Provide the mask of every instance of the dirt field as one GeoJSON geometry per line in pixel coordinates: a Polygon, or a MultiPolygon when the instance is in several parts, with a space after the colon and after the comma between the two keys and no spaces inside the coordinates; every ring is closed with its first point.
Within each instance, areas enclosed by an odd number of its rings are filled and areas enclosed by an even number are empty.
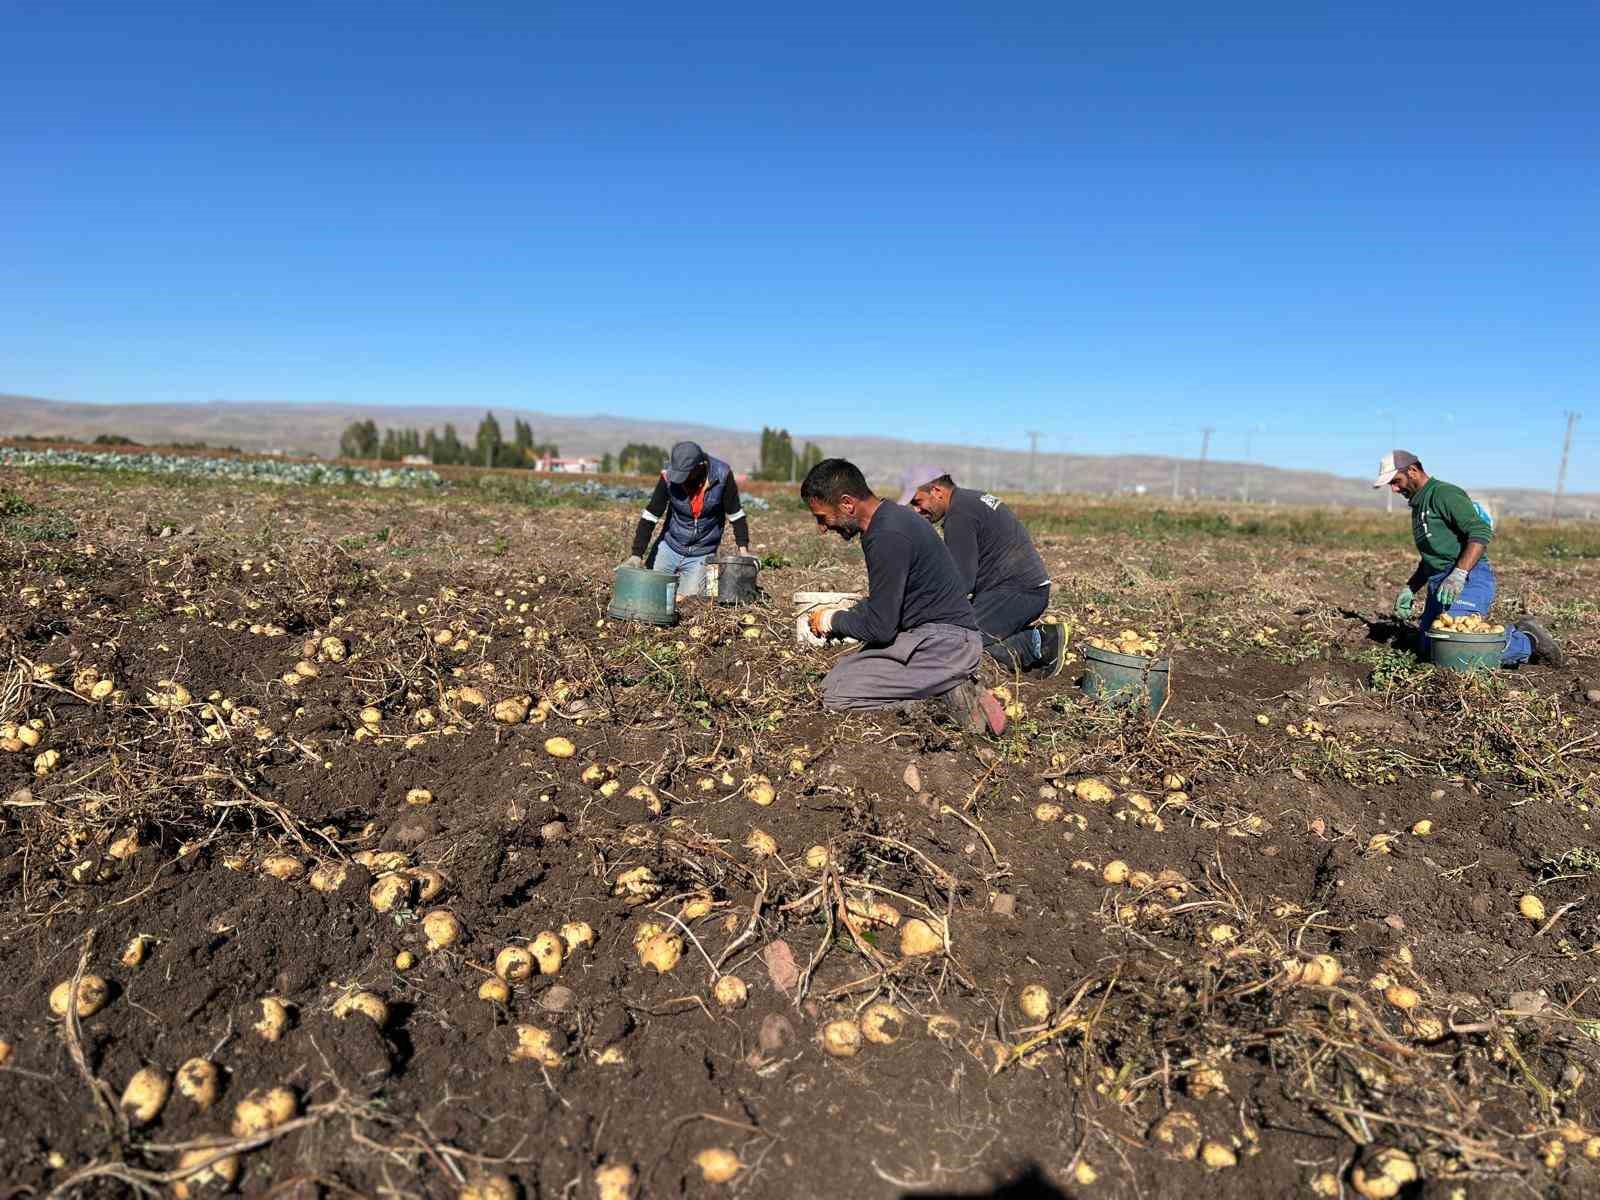
{"type": "Polygon", "coordinates": [[[0,746],[0,976],[0,1196],[220,1195],[194,1164],[219,1159],[244,1195],[590,1198],[623,1166],[637,1196],[872,1197],[1577,1196],[1600,1189],[1600,919],[1594,814],[1600,707],[1585,698],[1600,647],[1599,568],[1563,530],[1509,525],[1495,551],[1503,616],[1543,613],[1576,661],[1464,679],[1417,666],[1384,616],[1414,559],[1400,520],[1088,504],[1022,505],[1056,581],[1054,610],[1081,639],[1130,627],[1158,635],[1173,654],[1173,696],[1160,721],[1099,709],[1063,677],[1005,682],[1022,708],[1001,740],[957,735],[925,714],[825,717],[815,695],[832,656],[792,644],[792,592],[864,586],[859,550],[818,536],[791,497],[752,517],[767,597],[749,610],[689,602],[672,630],[605,621],[611,567],[624,555],[636,505],[546,506],[507,498],[153,483],[128,477],[0,472],[0,746]],[[190,1066],[163,1105],[124,1105],[130,1079],[159,1083],[196,1058],[218,1068],[211,1104],[190,1066]],[[103,1008],[53,1015],[51,991],[78,978],[80,1005],[103,978],[103,1008]],[[823,1030],[871,1034],[849,1058],[824,1052],[823,1030]],[[528,960],[543,957],[498,1000],[479,990],[528,960]],[[704,1176],[716,1149],[733,1155],[725,1183],[704,1176]],[[918,921],[934,952],[907,954],[918,921]],[[255,1093],[288,1088],[279,1109],[255,1093]]]}

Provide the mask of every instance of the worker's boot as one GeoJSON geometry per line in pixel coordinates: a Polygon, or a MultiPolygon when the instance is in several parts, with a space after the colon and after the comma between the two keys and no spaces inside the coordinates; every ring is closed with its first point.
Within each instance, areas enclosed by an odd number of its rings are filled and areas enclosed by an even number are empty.
{"type": "Polygon", "coordinates": [[[940,697],[952,717],[960,728],[969,733],[989,733],[997,735],[1004,731],[1006,720],[1003,707],[991,691],[971,682],[964,682],[940,697]]]}
{"type": "Polygon", "coordinates": [[[1063,627],[1055,623],[1047,623],[1038,627],[1041,648],[1039,670],[1047,677],[1054,677],[1060,674],[1065,663],[1066,640],[1063,627]]]}
{"type": "Polygon", "coordinates": [[[1526,617],[1515,622],[1514,627],[1519,629],[1527,635],[1532,643],[1531,662],[1540,663],[1553,667],[1562,667],[1565,662],[1565,654],[1560,644],[1546,628],[1536,618],[1526,617]]]}

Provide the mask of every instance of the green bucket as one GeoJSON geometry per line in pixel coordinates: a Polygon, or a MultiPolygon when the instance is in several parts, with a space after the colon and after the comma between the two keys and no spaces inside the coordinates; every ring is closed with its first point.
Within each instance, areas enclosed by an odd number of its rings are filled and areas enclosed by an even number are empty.
{"type": "Polygon", "coordinates": [[[679,580],[675,575],[643,568],[620,566],[615,569],[613,590],[606,614],[613,619],[637,621],[669,627],[677,621],[676,600],[679,580]]]}
{"type": "Polygon", "coordinates": [[[1168,695],[1170,660],[1150,658],[1103,650],[1087,645],[1083,651],[1086,669],[1079,686],[1087,695],[1111,704],[1131,706],[1144,703],[1150,713],[1159,712],[1168,695]]]}
{"type": "Polygon", "coordinates": [[[1507,634],[1469,633],[1457,631],[1430,631],[1426,635],[1429,640],[1431,661],[1438,667],[1457,672],[1496,670],[1501,666],[1502,658],[1508,639],[1507,634]]]}

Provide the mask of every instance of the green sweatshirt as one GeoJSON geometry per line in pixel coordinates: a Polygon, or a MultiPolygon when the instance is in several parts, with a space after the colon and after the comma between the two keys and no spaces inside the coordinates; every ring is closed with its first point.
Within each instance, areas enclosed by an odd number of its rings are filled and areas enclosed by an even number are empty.
{"type": "Polygon", "coordinates": [[[1431,574],[1453,569],[1467,543],[1475,542],[1487,546],[1493,537],[1491,528],[1462,488],[1432,477],[1409,501],[1414,540],[1422,560],[1431,574]]]}

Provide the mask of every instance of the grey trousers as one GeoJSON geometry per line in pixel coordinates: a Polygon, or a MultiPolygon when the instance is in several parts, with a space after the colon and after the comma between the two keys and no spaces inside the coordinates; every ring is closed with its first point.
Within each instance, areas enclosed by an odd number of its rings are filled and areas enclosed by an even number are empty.
{"type": "Polygon", "coordinates": [[[906,701],[937,697],[973,677],[982,653],[982,638],[977,631],[946,624],[929,624],[899,633],[887,646],[863,648],[840,659],[823,681],[823,705],[829,709],[858,709],[887,707],[906,701]]]}

